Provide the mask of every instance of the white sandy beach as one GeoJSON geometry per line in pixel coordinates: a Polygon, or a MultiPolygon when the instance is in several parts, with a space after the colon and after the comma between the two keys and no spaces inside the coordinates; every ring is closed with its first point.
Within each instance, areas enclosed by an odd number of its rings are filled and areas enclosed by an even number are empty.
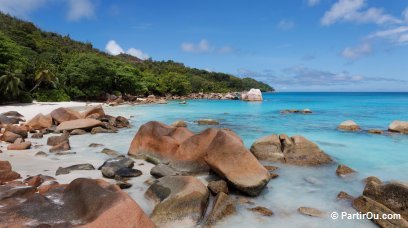
{"type": "Polygon", "coordinates": [[[0,106],[0,114],[9,111],[16,111],[23,115],[27,121],[28,120],[29,120],[39,113],[45,114],[49,114],[52,110],[62,107],[69,108],[73,108],[78,110],[82,110],[84,109],[88,106],[92,106],[101,104],[103,103],[87,102],[76,102],[73,101],[69,102],[34,102],[30,104],[16,104],[0,106]]]}

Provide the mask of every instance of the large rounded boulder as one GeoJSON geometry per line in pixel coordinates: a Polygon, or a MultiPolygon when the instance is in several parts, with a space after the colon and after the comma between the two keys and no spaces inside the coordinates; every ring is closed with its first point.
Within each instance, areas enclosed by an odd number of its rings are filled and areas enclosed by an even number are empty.
{"type": "Polygon", "coordinates": [[[132,141],[128,153],[130,155],[148,160],[156,164],[161,163],[166,163],[172,160],[183,160],[183,157],[176,153],[177,150],[182,142],[194,134],[186,128],[182,128],[178,127],[168,126],[162,123],[155,121],[151,121],[141,126],[132,141]]]}
{"type": "Polygon", "coordinates": [[[282,145],[278,135],[274,134],[275,135],[271,135],[263,137],[255,141],[252,145],[250,149],[250,150],[255,156],[257,158],[260,160],[275,162],[278,161],[284,161],[284,156],[282,150],[282,145]]]}
{"type": "Polygon", "coordinates": [[[100,117],[105,116],[105,113],[103,109],[102,105],[96,105],[98,106],[91,107],[81,113],[82,117],[85,118],[86,118],[92,115],[93,116],[100,117]]]}
{"type": "Polygon", "coordinates": [[[56,109],[51,112],[51,116],[56,123],[61,123],[65,121],[80,119],[82,118],[82,115],[78,112],[74,110],[69,108],[65,108],[61,107],[61,108],[56,109]]]}
{"type": "Polygon", "coordinates": [[[258,89],[253,89],[253,88],[248,91],[249,92],[243,93],[241,95],[241,99],[245,101],[261,101],[263,100],[262,96],[262,92],[258,89]]]}
{"type": "Polygon", "coordinates": [[[156,203],[152,213],[151,218],[156,225],[161,226],[166,226],[171,227],[171,224],[176,224],[183,221],[192,221],[196,224],[202,219],[205,213],[209,198],[209,192],[207,188],[201,181],[194,177],[190,176],[167,176],[161,178],[156,182],[150,186],[146,193],[148,197],[153,199],[156,203]]]}
{"type": "Polygon", "coordinates": [[[221,129],[209,128],[199,133],[194,135],[183,141],[178,148],[175,153],[178,159],[170,162],[170,165],[174,167],[180,171],[190,173],[198,173],[208,171],[209,167],[205,161],[204,157],[207,153],[209,145],[220,130],[221,129]]]}
{"type": "Polygon", "coordinates": [[[207,129],[198,134],[194,134],[184,127],[174,127],[153,121],[142,125],[133,140],[128,153],[156,164],[164,163],[167,167],[159,166],[153,170],[153,174],[158,177],[169,175],[188,175],[207,172],[211,169],[229,182],[232,186],[245,193],[252,196],[258,195],[264,188],[269,180],[269,173],[245,147],[241,139],[232,131],[212,128],[207,129]]]}
{"type": "Polygon", "coordinates": [[[219,130],[209,145],[206,152],[205,160],[212,170],[225,179],[233,186],[237,189],[251,196],[259,195],[260,193],[265,187],[269,181],[269,173],[258,161],[252,153],[246,149],[241,139],[236,134],[231,131],[225,130],[219,130]]]}
{"type": "Polygon", "coordinates": [[[272,135],[264,137],[256,141],[251,147],[251,151],[259,160],[263,160],[273,162],[279,162],[303,166],[301,165],[312,166],[326,164],[332,162],[330,156],[325,153],[314,143],[299,135],[291,137],[284,134],[279,135],[272,135]]]}
{"type": "Polygon", "coordinates": [[[102,180],[98,180],[79,178],[66,185],[60,185],[40,194],[30,190],[32,187],[18,187],[18,189],[12,188],[8,186],[1,186],[8,196],[17,190],[30,188],[24,195],[20,194],[19,202],[7,200],[2,202],[4,207],[0,207],[0,225],[7,227],[23,227],[27,225],[45,227],[70,227],[74,226],[95,227],[156,227],[150,219],[136,203],[128,195],[115,185],[110,184],[102,180]]]}
{"type": "Polygon", "coordinates": [[[394,121],[389,125],[388,130],[392,132],[397,132],[405,134],[408,134],[408,121],[401,121],[395,120],[397,121],[394,121]]]}
{"type": "Polygon", "coordinates": [[[30,120],[27,124],[31,129],[35,130],[39,130],[49,128],[51,127],[53,123],[51,115],[46,115],[46,116],[40,113],[41,114],[37,114],[34,118],[30,120]]]}
{"type": "Polygon", "coordinates": [[[11,132],[12,132],[21,136],[24,138],[27,138],[28,134],[29,128],[28,126],[21,126],[13,125],[9,125],[7,126],[6,126],[5,130],[11,132]]]}

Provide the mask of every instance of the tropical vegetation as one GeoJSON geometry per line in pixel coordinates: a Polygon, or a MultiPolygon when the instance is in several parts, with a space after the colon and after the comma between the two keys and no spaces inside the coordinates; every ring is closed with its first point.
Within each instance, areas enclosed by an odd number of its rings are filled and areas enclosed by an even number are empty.
{"type": "Polygon", "coordinates": [[[250,78],[239,78],[229,74],[213,72],[187,67],[180,63],[172,61],[155,61],[151,59],[143,61],[135,57],[123,54],[114,57],[94,48],[91,43],[84,43],[73,40],[68,36],[64,36],[51,32],[42,31],[32,23],[28,22],[0,13],[0,103],[9,102],[29,102],[33,99],[40,101],[96,100],[106,99],[106,94],[125,94],[144,96],[152,94],[157,95],[184,95],[194,92],[218,92],[241,91],[259,87],[263,91],[273,91],[273,88],[268,85],[250,78]]]}

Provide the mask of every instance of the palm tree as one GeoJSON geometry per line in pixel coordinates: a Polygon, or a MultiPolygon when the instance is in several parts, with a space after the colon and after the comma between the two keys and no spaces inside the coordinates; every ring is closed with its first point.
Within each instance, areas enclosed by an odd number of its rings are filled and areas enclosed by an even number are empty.
{"type": "Polygon", "coordinates": [[[4,95],[6,95],[10,94],[15,97],[19,95],[21,91],[24,86],[23,82],[21,80],[22,71],[20,70],[17,70],[13,71],[8,71],[3,75],[0,78],[0,88],[4,95]]]}
{"type": "Polygon", "coordinates": [[[58,81],[58,79],[54,73],[47,69],[42,69],[44,70],[38,70],[35,75],[35,81],[37,82],[35,86],[30,90],[30,93],[36,89],[40,86],[42,82],[46,82],[51,83],[55,88],[58,81]]]}

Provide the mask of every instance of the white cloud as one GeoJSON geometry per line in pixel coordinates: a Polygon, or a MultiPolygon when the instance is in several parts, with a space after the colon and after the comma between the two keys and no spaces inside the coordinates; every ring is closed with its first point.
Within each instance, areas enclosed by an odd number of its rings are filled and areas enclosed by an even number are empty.
{"type": "Polygon", "coordinates": [[[202,39],[198,44],[187,42],[182,43],[181,48],[184,52],[197,53],[206,53],[211,52],[213,48],[211,48],[209,43],[206,39],[202,39]]]}
{"type": "Polygon", "coordinates": [[[308,5],[310,6],[314,6],[320,3],[320,0],[307,0],[308,5]]]}
{"type": "Polygon", "coordinates": [[[220,49],[219,47],[218,52],[223,54],[230,53],[234,51],[233,48],[229,47],[230,46],[226,46],[221,48],[220,49]]]}
{"type": "Polygon", "coordinates": [[[344,57],[350,59],[357,59],[364,56],[369,54],[372,52],[372,48],[371,43],[367,42],[364,42],[359,45],[355,47],[348,47],[343,50],[341,54],[344,57]]]}
{"type": "Polygon", "coordinates": [[[133,56],[143,60],[150,58],[148,57],[150,56],[140,50],[139,49],[131,48],[126,52],[126,53],[133,56]]]}
{"type": "Polygon", "coordinates": [[[29,14],[30,13],[35,10],[45,5],[48,1],[49,0],[0,0],[0,11],[7,13],[14,16],[25,18],[27,18],[29,14]]]}
{"type": "Polygon", "coordinates": [[[131,48],[129,49],[125,52],[121,46],[114,40],[111,40],[106,44],[105,49],[107,52],[108,53],[112,55],[118,55],[122,53],[126,53],[127,54],[138,58],[144,60],[149,58],[149,55],[140,50],[141,49],[131,48]]]}
{"type": "Polygon", "coordinates": [[[386,39],[390,41],[395,44],[408,44],[408,26],[398,26],[400,27],[390,29],[382,30],[375,32],[369,35],[368,38],[372,38],[374,39],[379,38],[386,39]]]}
{"type": "Polygon", "coordinates": [[[91,0],[68,0],[68,5],[69,7],[67,15],[67,19],[71,21],[77,21],[83,18],[91,18],[95,16],[95,6],[92,2],[91,0]]]}
{"type": "Polygon", "coordinates": [[[198,43],[197,44],[190,42],[183,42],[181,45],[181,49],[183,52],[192,53],[198,53],[196,54],[205,53],[218,53],[223,54],[230,53],[234,51],[233,48],[229,47],[230,46],[225,46],[218,48],[211,45],[208,40],[204,39],[203,39],[198,43]]]}
{"type": "Polygon", "coordinates": [[[238,74],[244,77],[251,77],[258,80],[274,85],[293,87],[294,86],[325,86],[348,85],[358,84],[372,82],[390,82],[405,83],[408,81],[393,78],[377,77],[368,77],[358,74],[353,74],[347,71],[335,72],[311,68],[303,66],[293,66],[288,68],[283,69],[277,74],[272,71],[268,70],[264,70],[263,72],[258,72],[245,69],[238,69],[238,74]]]}
{"type": "Polygon", "coordinates": [[[333,24],[337,22],[344,21],[362,23],[389,24],[397,24],[402,22],[398,19],[388,14],[385,14],[383,9],[372,7],[365,9],[366,5],[365,0],[339,0],[334,4],[333,4],[330,10],[326,12],[321,20],[321,24],[326,26],[333,24]]]}
{"type": "Polygon", "coordinates": [[[403,11],[402,16],[406,23],[407,22],[408,24],[408,7],[403,11]]]}
{"type": "Polygon", "coordinates": [[[288,30],[292,29],[295,25],[295,23],[293,21],[285,19],[282,19],[278,24],[277,26],[279,26],[277,27],[283,30],[288,30]]]}
{"type": "Polygon", "coordinates": [[[120,46],[115,40],[112,40],[108,41],[108,42],[105,48],[105,49],[109,54],[114,55],[119,55],[120,53],[124,53],[124,51],[120,46]]]}

